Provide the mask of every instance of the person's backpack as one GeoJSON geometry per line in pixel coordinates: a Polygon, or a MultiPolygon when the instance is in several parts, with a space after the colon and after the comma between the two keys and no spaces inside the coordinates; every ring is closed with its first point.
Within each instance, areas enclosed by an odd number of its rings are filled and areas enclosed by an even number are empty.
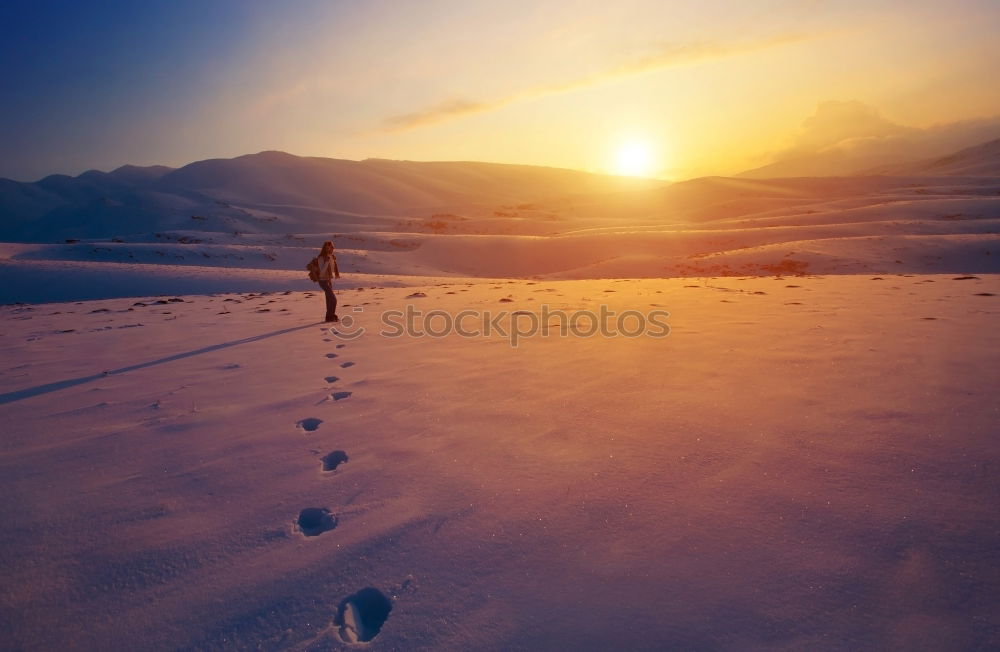
{"type": "Polygon", "coordinates": [[[319,264],[317,258],[312,258],[306,267],[310,281],[317,282],[319,281],[319,264]]]}

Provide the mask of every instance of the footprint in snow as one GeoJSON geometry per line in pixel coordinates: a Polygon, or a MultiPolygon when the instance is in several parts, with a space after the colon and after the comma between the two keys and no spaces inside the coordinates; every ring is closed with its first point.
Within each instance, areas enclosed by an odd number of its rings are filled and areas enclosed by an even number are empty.
{"type": "Polygon", "coordinates": [[[349,398],[353,393],[349,391],[336,391],[338,392],[333,392],[330,396],[331,400],[338,401],[349,398]]]}
{"type": "Polygon", "coordinates": [[[341,450],[337,450],[327,454],[321,458],[322,466],[322,470],[325,472],[333,472],[340,464],[348,462],[348,458],[347,453],[341,450]]]}
{"type": "Polygon", "coordinates": [[[334,622],[338,627],[339,636],[345,643],[357,643],[368,642],[376,637],[385,623],[392,609],[391,600],[383,593],[374,587],[367,587],[346,598],[340,603],[334,622]]]}
{"type": "Polygon", "coordinates": [[[324,380],[328,383],[333,383],[338,381],[340,377],[334,376],[326,376],[324,380]]]}
{"type": "Polygon", "coordinates": [[[353,366],[356,364],[353,362],[344,362],[339,366],[342,368],[348,368],[353,366]]]}
{"type": "Polygon", "coordinates": [[[335,348],[340,349],[345,348],[346,346],[346,344],[340,343],[342,344],[337,344],[335,348]]]}
{"type": "Polygon", "coordinates": [[[327,508],[306,508],[301,511],[296,522],[297,528],[306,537],[317,536],[336,527],[337,523],[336,517],[327,508]]]}
{"type": "Polygon", "coordinates": [[[299,428],[307,432],[311,432],[316,431],[322,422],[322,420],[317,418],[306,418],[297,422],[296,425],[299,428]]]}
{"type": "Polygon", "coordinates": [[[326,356],[327,358],[332,359],[338,357],[338,354],[334,353],[330,353],[326,354],[326,356]]]}

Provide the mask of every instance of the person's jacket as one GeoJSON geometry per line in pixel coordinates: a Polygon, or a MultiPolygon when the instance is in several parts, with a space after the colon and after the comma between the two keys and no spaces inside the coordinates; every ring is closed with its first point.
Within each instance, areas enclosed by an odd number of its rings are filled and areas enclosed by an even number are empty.
{"type": "Polygon", "coordinates": [[[337,265],[336,256],[332,254],[328,257],[319,256],[316,258],[319,269],[319,280],[331,280],[340,275],[337,265]]]}

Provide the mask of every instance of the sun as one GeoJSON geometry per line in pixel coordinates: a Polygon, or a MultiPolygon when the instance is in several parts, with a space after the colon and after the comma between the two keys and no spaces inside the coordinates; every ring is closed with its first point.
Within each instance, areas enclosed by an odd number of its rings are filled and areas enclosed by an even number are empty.
{"type": "Polygon", "coordinates": [[[648,143],[641,141],[628,141],[619,146],[616,152],[613,170],[614,174],[625,176],[634,176],[645,177],[654,175],[655,159],[653,151],[648,143]]]}

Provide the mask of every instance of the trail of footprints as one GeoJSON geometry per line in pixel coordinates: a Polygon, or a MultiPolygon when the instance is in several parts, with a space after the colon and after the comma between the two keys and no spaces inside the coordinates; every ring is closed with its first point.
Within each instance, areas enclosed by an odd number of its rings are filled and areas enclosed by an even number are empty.
{"type": "MultiPolygon", "coordinates": [[[[366,587],[343,599],[339,604],[333,620],[336,632],[344,643],[362,643],[370,641],[379,633],[392,608],[392,602],[382,591],[373,587],[366,587]]],[[[313,538],[335,529],[338,524],[338,517],[325,507],[308,507],[301,510],[295,522],[295,528],[303,537],[313,538]]],[[[332,473],[341,465],[350,461],[344,450],[333,450],[320,458],[322,473],[332,473]]],[[[307,417],[296,422],[296,428],[304,433],[316,432],[325,421],[315,417],[307,417]]],[[[334,390],[329,395],[329,400],[335,402],[350,398],[353,392],[344,390],[334,390]]],[[[323,379],[331,386],[342,378],[330,374],[323,379]]],[[[338,365],[345,369],[354,366],[355,362],[345,361],[338,365]]],[[[340,356],[335,353],[326,353],[325,358],[332,360],[340,356]]],[[[347,344],[336,344],[337,349],[344,349],[347,344]]],[[[324,343],[333,340],[324,337],[324,343]]]]}

